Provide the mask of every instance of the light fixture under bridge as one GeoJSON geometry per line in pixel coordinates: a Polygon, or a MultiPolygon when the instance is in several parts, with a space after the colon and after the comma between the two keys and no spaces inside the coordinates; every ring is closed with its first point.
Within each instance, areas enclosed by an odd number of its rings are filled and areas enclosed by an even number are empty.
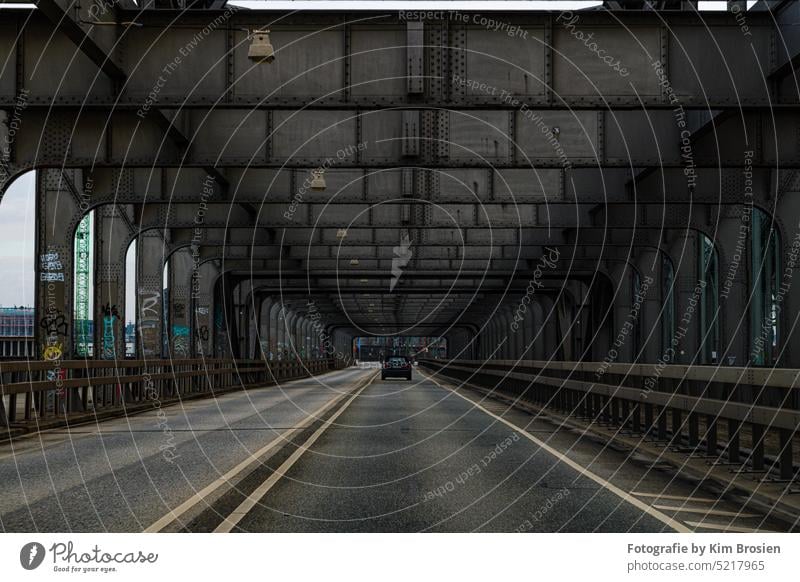
{"type": "Polygon", "coordinates": [[[274,49],[270,41],[269,33],[268,29],[252,31],[251,42],[248,52],[248,58],[259,63],[272,63],[275,58],[275,54],[274,49]]]}

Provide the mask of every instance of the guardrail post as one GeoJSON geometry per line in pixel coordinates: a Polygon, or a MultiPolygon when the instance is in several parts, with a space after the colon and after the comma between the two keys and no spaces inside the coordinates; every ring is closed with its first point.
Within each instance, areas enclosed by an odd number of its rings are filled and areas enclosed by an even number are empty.
{"type": "Polygon", "coordinates": [[[611,423],[615,425],[619,425],[620,421],[619,406],[619,400],[611,396],[609,400],[611,415],[611,423]]]}
{"type": "Polygon", "coordinates": [[[740,437],[741,423],[738,421],[733,419],[729,419],[727,424],[728,430],[728,440],[727,445],[728,461],[732,463],[738,463],[740,460],[740,437]]]}
{"type": "Polygon", "coordinates": [[[697,414],[693,412],[690,412],[688,418],[688,443],[691,448],[696,449],[699,444],[699,419],[697,414]]]}
{"type": "Polygon", "coordinates": [[[603,395],[600,396],[601,402],[600,417],[602,422],[608,424],[610,421],[610,397],[603,395]]]}
{"type": "Polygon", "coordinates": [[[654,427],[654,412],[653,405],[647,402],[643,404],[644,410],[644,432],[643,430],[645,436],[649,435],[652,431],[654,427]]]}
{"type": "Polygon", "coordinates": [[[790,480],[794,478],[794,474],[792,444],[793,431],[786,429],[779,429],[779,441],[780,449],[778,457],[779,459],[779,470],[781,479],[790,480]]]}
{"type": "Polygon", "coordinates": [[[636,434],[641,433],[641,409],[639,403],[634,403],[632,407],[632,414],[631,419],[632,421],[631,426],[631,430],[636,434]]]}
{"type": "Polygon", "coordinates": [[[709,455],[717,455],[717,421],[715,417],[711,415],[706,415],[706,450],[709,455]]]}
{"type": "Polygon", "coordinates": [[[622,399],[621,404],[621,428],[625,429],[629,427],[631,417],[630,402],[626,399],[622,399]]]}
{"type": "Polygon", "coordinates": [[[591,422],[596,422],[599,418],[601,410],[601,401],[598,395],[594,393],[589,393],[589,414],[591,422]]]}
{"type": "Polygon", "coordinates": [[[596,401],[595,394],[588,392],[584,394],[584,414],[587,420],[591,422],[594,422],[596,415],[596,401]]]}
{"type": "Polygon", "coordinates": [[[752,437],[752,443],[751,462],[753,470],[760,470],[764,469],[764,429],[763,425],[753,424],[751,425],[752,437]]]}
{"type": "Polygon", "coordinates": [[[672,437],[671,441],[675,444],[680,444],[682,435],[682,415],[681,411],[677,409],[672,409],[672,437]]]}
{"type": "MultiPolygon", "coordinates": [[[[0,389],[0,427],[5,428],[9,427],[9,420],[10,416],[5,406],[5,396],[0,389]]],[[[0,384],[2,381],[0,378],[0,384]]]]}

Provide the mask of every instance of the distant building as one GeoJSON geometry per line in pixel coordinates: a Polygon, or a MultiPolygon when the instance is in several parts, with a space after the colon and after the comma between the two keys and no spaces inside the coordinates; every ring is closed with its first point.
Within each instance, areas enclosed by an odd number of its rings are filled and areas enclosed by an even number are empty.
{"type": "Polygon", "coordinates": [[[134,323],[129,322],[125,326],[124,338],[125,340],[125,357],[130,358],[135,357],[136,353],[136,331],[134,323]]]}
{"type": "Polygon", "coordinates": [[[34,309],[30,307],[0,307],[0,358],[28,358],[35,356],[34,331],[34,309]]]}
{"type": "Polygon", "coordinates": [[[34,309],[31,307],[0,307],[0,337],[25,337],[34,335],[34,309]]]}

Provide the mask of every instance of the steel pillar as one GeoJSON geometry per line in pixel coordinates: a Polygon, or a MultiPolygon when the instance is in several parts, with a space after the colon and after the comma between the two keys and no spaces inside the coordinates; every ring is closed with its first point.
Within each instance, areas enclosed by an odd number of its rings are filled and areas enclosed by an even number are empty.
{"type": "Polygon", "coordinates": [[[800,260],[796,249],[800,242],[800,172],[796,172],[797,176],[789,190],[783,193],[778,202],[774,216],[781,232],[781,269],[778,292],[780,311],[778,316],[779,322],[778,340],[781,347],[777,365],[781,367],[800,367],[800,323],[798,319],[800,312],[800,283],[796,272],[800,266],[800,260]]]}
{"type": "Polygon", "coordinates": [[[698,256],[699,234],[695,231],[687,231],[675,237],[670,244],[668,252],[675,269],[675,287],[673,291],[675,307],[675,328],[669,339],[668,345],[663,346],[667,359],[673,363],[682,364],[692,363],[698,357],[700,318],[700,284],[698,274],[698,256]]]}
{"type": "Polygon", "coordinates": [[[652,249],[638,249],[636,260],[636,265],[640,274],[640,287],[636,292],[640,294],[639,327],[641,331],[638,362],[645,363],[655,363],[660,356],[662,328],[662,308],[664,299],[661,294],[662,284],[662,253],[652,249]]]}
{"type": "Polygon", "coordinates": [[[95,210],[95,224],[94,311],[94,357],[98,359],[116,360],[125,357],[125,258],[131,230],[123,209],[115,205],[105,205],[95,210]]]}
{"type": "Polygon", "coordinates": [[[163,326],[163,273],[165,261],[165,243],[159,232],[149,231],[141,234],[136,240],[137,248],[136,301],[137,305],[137,338],[139,355],[143,358],[161,358],[163,350],[162,330],[163,326]]]}
{"type": "Polygon", "coordinates": [[[191,288],[192,310],[194,317],[191,327],[194,340],[193,344],[194,348],[193,356],[204,358],[213,356],[213,342],[212,333],[214,329],[213,318],[215,313],[214,302],[215,295],[214,290],[220,271],[219,263],[212,261],[207,261],[193,267],[191,288]]]}
{"type": "Polygon", "coordinates": [[[558,340],[559,336],[558,327],[558,317],[553,298],[547,295],[539,295],[539,301],[542,308],[543,318],[542,322],[543,332],[543,336],[542,347],[543,351],[541,359],[550,359],[559,360],[558,340]]]}
{"type": "Polygon", "coordinates": [[[295,327],[297,319],[297,314],[292,311],[289,311],[284,320],[285,326],[286,347],[287,353],[287,359],[294,360],[297,354],[298,347],[297,344],[296,331],[295,327]]]}
{"type": "Polygon", "coordinates": [[[259,357],[268,360],[271,350],[272,331],[271,322],[271,317],[274,304],[274,301],[270,296],[262,299],[259,310],[258,331],[259,357]]]}
{"type": "Polygon", "coordinates": [[[632,286],[634,278],[632,268],[629,264],[616,263],[612,265],[611,278],[614,289],[613,310],[613,329],[611,337],[611,344],[609,352],[606,356],[612,361],[628,363],[632,362],[636,346],[633,345],[635,340],[633,331],[636,324],[634,319],[632,286]]]}
{"type": "Polygon", "coordinates": [[[81,216],[79,202],[72,191],[71,184],[80,183],[80,170],[64,171],[56,169],[43,169],[37,173],[36,202],[36,223],[37,235],[35,257],[35,275],[36,283],[35,312],[36,322],[35,331],[38,356],[49,361],[58,362],[66,355],[72,354],[72,335],[73,259],[74,233],[81,216]]]}
{"type": "Polygon", "coordinates": [[[234,288],[233,296],[234,300],[233,309],[233,314],[236,324],[237,335],[231,334],[232,344],[236,357],[248,357],[251,352],[251,346],[250,342],[254,315],[253,315],[251,294],[253,288],[251,280],[242,280],[234,288]]]}
{"type": "Polygon", "coordinates": [[[168,260],[169,268],[168,272],[169,282],[168,302],[169,301],[167,334],[171,357],[177,359],[192,357],[191,339],[192,335],[190,311],[191,307],[191,290],[194,267],[194,262],[191,250],[187,249],[182,249],[170,255],[168,260]]]}
{"type": "Polygon", "coordinates": [[[247,295],[243,306],[244,316],[244,325],[242,329],[246,332],[246,349],[245,353],[247,358],[258,358],[260,350],[259,345],[259,325],[261,314],[262,302],[257,300],[258,294],[251,290],[247,295]]]}
{"type": "Polygon", "coordinates": [[[737,215],[727,216],[720,221],[715,242],[718,253],[720,286],[718,319],[720,330],[720,353],[717,362],[727,362],[731,357],[739,366],[748,361],[748,346],[751,333],[748,313],[749,289],[747,275],[749,270],[751,226],[752,216],[746,217],[747,207],[736,207],[737,215]]]}

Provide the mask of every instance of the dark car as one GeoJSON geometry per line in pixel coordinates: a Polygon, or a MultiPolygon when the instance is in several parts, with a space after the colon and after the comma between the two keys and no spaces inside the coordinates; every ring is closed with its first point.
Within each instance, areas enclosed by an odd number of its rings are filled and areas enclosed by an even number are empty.
{"type": "Polygon", "coordinates": [[[383,364],[381,375],[382,380],[389,378],[403,378],[410,381],[412,378],[412,364],[410,358],[403,356],[391,356],[386,358],[383,364]]]}

